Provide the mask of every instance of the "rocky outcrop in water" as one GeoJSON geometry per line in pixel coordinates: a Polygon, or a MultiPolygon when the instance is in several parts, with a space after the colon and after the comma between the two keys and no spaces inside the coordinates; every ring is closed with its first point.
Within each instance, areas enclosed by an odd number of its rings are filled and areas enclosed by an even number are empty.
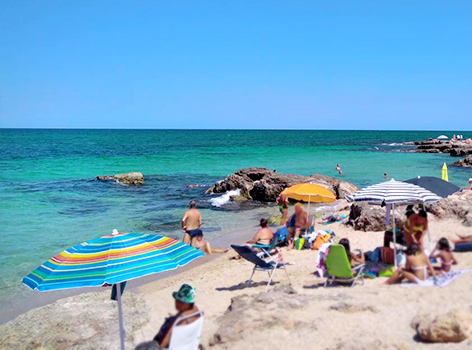
{"type": "Polygon", "coordinates": [[[333,192],[337,198],[344,198],[346,195],[351,194],[358,190],[356,186],[345,181],[340,181],[339,179],[319,174],[314,174],[310,176],[305,176],[293,174],[288,174],[276,173],[268,169],[254,167],[242,169],[230,175],[223,180],[217,181],[214,186],[207,190],[207,194],[220,193],[240,189],[243,197],[254,200],[266,202],[274,202],[279,194],[285,189],[293,185],[301,183],[315,183],[324,186],[333,192]]]}
{"type": "Polygon", "coordinates": [[[462,167],[472,167],[472,155],[469,155],[463,159],[460,160],[453,163],[453,166],[462,167]]]}
{"type": "Polygon", "coordinates": [[[114,181],[123,184],[131,186],[135,186],[144,184],[144,177],[142,173],[138,172],[132,172],[130,173],[120,174],[105,176],[97,176],[97,180],[104,181],[114,181]]]}

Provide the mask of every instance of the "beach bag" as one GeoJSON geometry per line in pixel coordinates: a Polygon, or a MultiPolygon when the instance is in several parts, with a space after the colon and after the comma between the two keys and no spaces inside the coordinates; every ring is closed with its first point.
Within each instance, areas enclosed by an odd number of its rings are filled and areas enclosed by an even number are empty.
{"type": "Polygon", "coordinates": [[[288,236],[289,233],[287,227],[283,226],[285,227],[280,228],[276,233],[276,236],[277,234],[279,238],[279,242],[282,242],[286,240],[288,236]]]}
{"type": "Polygon", "coordinates": [[[375,248],[371,255],[370,260],[375,263],[378,263],[381,259],[381,249],[382,248],[378,247],[376,248],[375,248]]]}
{"type": "Polygon", "coordinates": [[[295,248],[296,250],[300,250],[303,249],[305,241],[305,239],[303,238],[298,238],[295,242],[295,248]]]}
{"type": "Polygon", "coordinates": [[[330,238],[330,235],[328,234],[326,235],[319,235],[317,236],[315,241],[312,247],[313,250],[319,250],[320,246],[325,243],[327,243],[330,238]]]}
{"type": "Polygon", "coordinates": [[[395,259],[394,250],[394,249],[387,247],[381,247],[380,249],[381,261],[382,263],[389,264],[394,264],[395,259]]]}

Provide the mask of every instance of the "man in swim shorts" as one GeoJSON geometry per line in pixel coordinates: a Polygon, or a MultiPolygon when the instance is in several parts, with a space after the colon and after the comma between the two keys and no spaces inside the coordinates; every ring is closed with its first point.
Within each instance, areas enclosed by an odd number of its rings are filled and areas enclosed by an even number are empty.
{"type": "Polygon", "coordinates": [[[191,201],[189,205],[189,209],[185,213],[182,220],[182,229],[186,232],[184,236],[183,242],[186,244],[191,244],[194,240],[197,235],[202,233],[200,228],[202,224],[202,216],[199,210],[196,209],[196,201],[191,201]]]}

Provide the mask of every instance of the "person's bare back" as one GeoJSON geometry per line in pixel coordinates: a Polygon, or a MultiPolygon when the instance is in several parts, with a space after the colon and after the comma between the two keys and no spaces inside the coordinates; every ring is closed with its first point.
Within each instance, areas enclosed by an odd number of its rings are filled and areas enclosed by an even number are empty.
{"type": "Polygon", "coordinates": [[[189,231],[197,229],[202,225],[202,216],[199,210],[195,208],[191,208],[185,212],[184,216],[182,220],[184,230],[189,231]]]}

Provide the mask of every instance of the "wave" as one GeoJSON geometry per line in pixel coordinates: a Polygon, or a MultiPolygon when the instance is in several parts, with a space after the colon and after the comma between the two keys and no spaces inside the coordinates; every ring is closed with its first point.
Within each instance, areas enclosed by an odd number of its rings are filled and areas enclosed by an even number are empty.
{"type": "Polygon", "coordinates": [[[238,190],[233,190],[226,192],[222,195],[218,197],[210,199],[211,204],[216,207],[220,207],[229,202],[232,196],[239,196],[241,191],[239,190],[241,189],[236,189],[238,190]]]}

